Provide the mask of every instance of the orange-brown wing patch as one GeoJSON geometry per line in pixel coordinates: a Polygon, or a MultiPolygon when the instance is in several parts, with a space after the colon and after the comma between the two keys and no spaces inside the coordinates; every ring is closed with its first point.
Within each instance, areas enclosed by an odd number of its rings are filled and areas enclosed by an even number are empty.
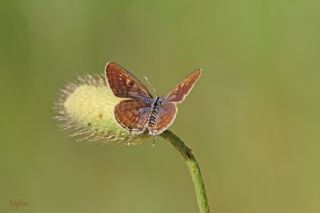
{"type": "Polygon", "coordinates": [[[148,97],[152,98],[152,96],[149,92],[147,88],[132,74],[124,68],[117,64],[113,62],[108,62],[105,69],[106,71],[106,75],[108,84],[113,92],[115,96],[123,98],[143,98],[148,97]]]}
{"type": "Polygon", "coordinates": [[[164,131],[170,127],[174,120],[177,112],[177,109],[175,105],[176,104],[170,103],[169,102],[161,106],[157,117],[155,121],[155,124],[151,127],[149,127],[149,134],[153,135],[157,135],[162,133],[164,131]]]}
{"type": "Polygon", "coordinates": [[[139,134],[143,132],[144,132],[150,111],[151,106],[142,101],[136,100],[124,100],[119,103],[119,104],[115,106],[114,115],[115,113],[115,118],[120,125],[129,131],[133,133],[139,134]]]}
{"type": "Polygon", "coordinates": [[[182,102],[192,89],[195,84],[200,77],[202,72],[200,69],[198,69],[189,75],[181,82],[167,95],[166,99],[171,102],[175,102],[179,103],[182,102]]]}

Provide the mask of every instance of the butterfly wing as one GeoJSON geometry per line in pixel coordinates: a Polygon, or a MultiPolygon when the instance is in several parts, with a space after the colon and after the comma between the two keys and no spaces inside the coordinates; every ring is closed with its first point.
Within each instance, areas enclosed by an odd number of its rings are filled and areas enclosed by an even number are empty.
{"type": "Polygon", "coordinates": [[[202,72],[201,69],[197,69],[197,70],[190,74],[182,81],[167,95],[166,99],[170,102],[172,102],[181,103],[190,92],[197,81],[200,77],[202,72]]]}
{"type": "Polygon", "coordinates": [[[151,104],[149,104],[143,101],[137,99],[134,99],[130,100],[124,100],[119,103],[119,104],[115,106],[115,108],[114,112],[115,118],[120,125],[132,133],[139,134],[143,132],[144,132],[148,118],[150,114],[151,110],[151,104]]]}
{"type": "Polygon", "coordinates": [[[160,106],[159,112],[155,121],[154,125],[151,127],[149,127],[149,134],[153,135],[157,135],[162,133],[164,131],[170,127],[174,120],[177,112],[177,109],[174,103],[167,102],[160,106]]]}
{"type": "Polygon", "coordinates": [[[108,62],[110,63],[107,63],[105,68],[108,85],[109,85],[115,96],[123,98],[133,98],[144,99],[148,98],[148,99],[152,98],[152,96],[149,92],[147,88],[132,74],[124,68],[117,64],[113,62],[108,62]]]}

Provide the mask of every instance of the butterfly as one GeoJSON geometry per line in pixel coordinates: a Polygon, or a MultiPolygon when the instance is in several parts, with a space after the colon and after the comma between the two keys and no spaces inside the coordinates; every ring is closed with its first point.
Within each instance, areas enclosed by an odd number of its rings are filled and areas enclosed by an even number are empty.
{"type": "Polygon", "coordinates": [[[200,68],[190,74],[183,80],[165,97],[158,96],[154,97],[152,96],[144,84],[137,79],[134,75],[118,64],[113,62],[108,62],[105,67],[106,80],[114,95],[125,99],[115,106],[114,111],[114,117],[119,124],[133,134],[139,134],[146,133],[154,136],[160,134],[170,127],[175,119],[177,112],[177,104],[182,102],[190,92],[197,81],[200,77],[202,72],[200,68]]]}

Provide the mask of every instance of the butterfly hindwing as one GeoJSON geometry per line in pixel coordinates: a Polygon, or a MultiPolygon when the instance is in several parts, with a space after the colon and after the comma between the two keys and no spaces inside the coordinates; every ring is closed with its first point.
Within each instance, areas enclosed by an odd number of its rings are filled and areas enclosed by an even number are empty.
{"type": "Polygon", "coordinates": [[[128,71],[124,68],[117,64],[113,62],[108,62],[105,69],[108,84],[113,92],[115,96],[123,98],[129,98],[148,99],[152,98],[152,96],[149,92],[147,88],[136,78],[128,71]]]}
{"type": "Polygon", "coordinates": [[[174,102],[178,103],[182,102],[192,89],[195,84],[200,77],[202,72],[200,69],[198,69],[189,75],[181,82],[167,95],[166,99],[170,102],[174,102]]]}
{"type": "Polygon", "coordinates": [[[129,131],[133,133],[137,133],[138,134],[144,132],[148,118],[150,114],[151,108],[151,104],[149,104],[143,101],[135,99],[131,100],[125,100],[121,101],[118,105],[115,106],[114,112],[115,118],[120,125],[129,131]]]}
{"type": "Polygon", "coordinates": [[[174,103],[167,102],[160,106],[160,108],[154,124],[150,129],[149,127],[149,133],[153,135],[157,135],[162,133],[164,131],[170,127],[174,120],[177,112],[177,109],[174,103]]]}

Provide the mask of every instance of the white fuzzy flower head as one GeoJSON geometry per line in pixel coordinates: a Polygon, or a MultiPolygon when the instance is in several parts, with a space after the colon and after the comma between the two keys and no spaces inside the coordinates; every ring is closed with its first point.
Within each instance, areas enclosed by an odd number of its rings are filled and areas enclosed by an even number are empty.
{"type": "Polygon", "coordinates": [[[55,106],[57,113],[56,118],[64,129],[72,136],[76,137],[78,140],[93,141],[97,141],[105,143],[117,143],[129,145],[139,144],[145,141],[149,136],[144,134],[140,135],[133,135],[127,130],[122,127],[117,122],[114,117],[114,107],[122,100],[113,94],[111,90],[105,82],[105,77],[102,75],[93,76],[89,75],[84,75],[86,76],[79,77],[78,80],[68,84],[61,90],[60,94],[55,106]]]}

